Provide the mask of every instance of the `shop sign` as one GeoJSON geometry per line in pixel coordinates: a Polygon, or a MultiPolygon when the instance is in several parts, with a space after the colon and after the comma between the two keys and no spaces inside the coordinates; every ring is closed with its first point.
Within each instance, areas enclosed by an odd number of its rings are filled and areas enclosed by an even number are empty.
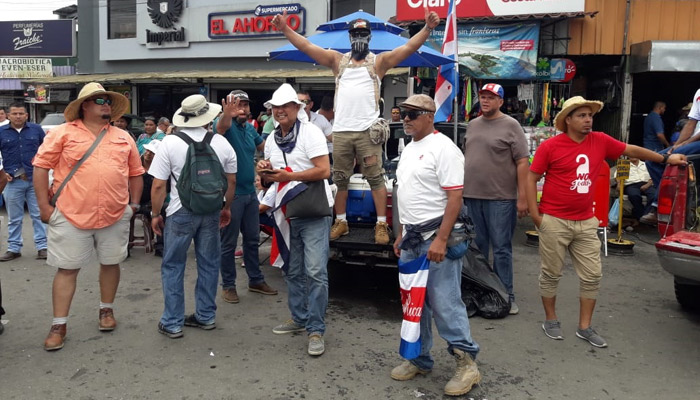
{"type": "MultiPolygon", "coordinates": [[[[469,76],[481,79],[511,79],[530,80],[535,78],[536,74],[537,54],[539,39],[539,22],[498,24],[458,24],[457,34],[458,42],[458,54],[459,64],[468,71],[469,76]]],[[[444,24],[433,30],[426,44],[440,53],[444,32],[444,24]]]]}
{"type": "Polygon", "coordinates": [[[549,80],[551,75],[550,70],[551,66],[549,58],[539,58],[537,62],[536,69],[536,78],[539,80],[549,80]]]}
{"type": "MultiPolygon", "coordinates": [[[[557,13],[581,12],[585,11],[585,0],[455,0],[457,18],[477,18],[500,16],[531,15],[557,13]]],[[[397,14],[397,21],[424,20],[424,6],[429,7],[431,11],[436,11],[441,18],[446,18],[449,0],[396,0],[397,14]]]]}
{"type": "Polygon", "coordinates": [[[44,104],[50,103],[50,93],[48,85],[38,84],[28,84],[24,93],[25,102],[31,103],[44,104]]]}
{"type": "Polygon", "coordinates": [[[147,5],[148,13],[152,23],[162,29],[166,29],[166,31],[153,31],[146,28],[146,45],[150,48],[161,48],[186,47],[190,44],[186,40],[186,34],[184,26],[177,30],[175,23],[179,21],[184,8],[183,0],[148,0],[147,5]],[[162,46],[165,42],[166,46],[162,46]]]}
{"type": "Polygon", "coordinates": [[[306,9],[299,4],[283,4],[281,5],[259,5],[254,10],[242,11],[210,13],[208,17],[209,38],[214,39],[234,39],[270,37],[279,37],[284,35],[277,30],[272,23],[272,19],[278,14],[283,13],[286,9],[288,17],[288,24],[290,28],[301,35],[305,35],[306,9]]]}
{"type": "Polygon", "coordinates": [[[74,20],[40,20],[38,21],[4,21],[0,22],[0,55],[14,56],[72,57],[76,55],[75,26],[74,20]]]}
{"type": "Polygon", "coordinates": [[[50,58],[6,57],[0,57],[0,78],[19,78],[23,79],[28,78],[36,78],[53,77],[52,62],[50,58]]]}
{"type": "Polygon", "coordinates": [[[576,73],[576,67],[572,60],[566,59],[552,59],[550,63],[550,80],[554,82],[568,82],[573,79],[576,73]]]}

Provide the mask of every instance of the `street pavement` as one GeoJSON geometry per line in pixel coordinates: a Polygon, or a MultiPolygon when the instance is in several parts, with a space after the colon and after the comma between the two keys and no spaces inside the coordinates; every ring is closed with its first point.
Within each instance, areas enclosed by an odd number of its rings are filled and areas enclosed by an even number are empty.
{"type": "MultiPolygon", "coordinates": [[[[401,362],[398,352],[401,315],[396,269],[331,266],[330,302],[327,314],[326,353],[317,359],[307,355],[305,334],[274,335],[271,327],[287,319],[286,288],[280,271],[268,266],[269,240],[261,250],[267,282],[281,291],[277,297],[247,292],[244,268],[239,270],[238,290],[242,302],[228,305],[218,298],[217,329],[209,331],[186,327],[184,338],[172,340],[158,333],[156,327],[163,306],[159,266],[161,260],[137,247],[122,265],[122,278],[114,309],[119,326],[111,333],[99,333],[97,320],[99,300],[97,264],[86,266],[80,274],[70,316],[65,347],[57,352],[45,352],[42,345],[51,323],[51,286],[54,269],[34,259],[30,219],[25,215],[24,228],[25,246],[20,259],[0,264],[6,327],[0,338],[0,398],[5,399],[375,399],[442,399],[444,386],[454,370],[454,364],[437,332],[433,354],[437,358],[433,372],[402,383],[389,378],[390,369],[401,362]]],[[[700,391],[700,315],[683,312],[674,299],[672,277],[660,268],[653,246],[655,232],[647,227],[626,238],[636,241],[634,256],[605,258],[603,282],[593,325],[608,341],[609,348],[596,349],[574,335],[578,316],[578,282],[569,262],[560,286],[558,312],[566,340],[549,340],[542,332],[543,313],[537,290],[539,260],[537,249],[525,246],[524,230],[532,228],[529,220],[520,221],[514,242],[516,296],[521,314],[500,320],[471,319],[472,335],[482,348],[477,361],[484,380],[463,399],[699,399],[700,391]]],[[[196,274],[192,247],[186,273],[186,310],[191,314],[196,274]]],[[[7,226],[4,222],[0,238],[3,252],[6,248],[7,226]]]]}

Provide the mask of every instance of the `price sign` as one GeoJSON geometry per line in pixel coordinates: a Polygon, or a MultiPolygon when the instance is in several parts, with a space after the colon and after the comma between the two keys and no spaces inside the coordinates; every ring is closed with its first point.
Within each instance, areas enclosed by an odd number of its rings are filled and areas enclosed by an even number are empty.
{"type": "Polygon", "coordinates": [[[619,180],[624,180],[629,179],[630,171],[630,160],[626,159],[621,159],[617,160],[616,170],[617,178],[619,180]]]}

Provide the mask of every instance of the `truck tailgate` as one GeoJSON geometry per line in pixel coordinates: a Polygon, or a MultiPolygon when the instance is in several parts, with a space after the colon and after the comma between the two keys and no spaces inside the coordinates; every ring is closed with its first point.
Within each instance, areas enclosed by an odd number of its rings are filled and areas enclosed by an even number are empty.
{"type": "Polygon", "coordinates": [[[700,257],[700,233],[685,231],[681,231],[661,239],[656,243],[656,247],[658,250],[662,250],[681,253],[693,256],[700,257]]]}

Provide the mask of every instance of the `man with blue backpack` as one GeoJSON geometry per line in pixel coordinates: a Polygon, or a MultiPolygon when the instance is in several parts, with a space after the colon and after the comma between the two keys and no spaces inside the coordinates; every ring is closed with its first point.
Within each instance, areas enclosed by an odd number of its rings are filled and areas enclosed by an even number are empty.
{"type": "Polygon", "coordinates": [[[216,295],[221,255],[221,243],[219,239],[219,229],[229,224],[231,219],[230,206],[235,192],[237,165],[236,155],[232,147],[224,137],[207,131],[206,127],[221,111],[221,105],[207,102],[204,96],[197,94],[185,98],[173,117],[173,124],[178,127],[178,132],[164,138],[152,162],[149,172],[154,178],[152,186],[152,227],[155,233],[164,236],[164,249],[161,269],[165,307],[158,326],[158,332],[172,338],[183,337],[182,325],[210,330],[215,328],[216,295]],[[195,289],[195,312],[185,318],[184,291],[184,274],[189,246],[194,238],[197,267],[197,281],[195,289]],[[167,180],[171,181],[170,202],[166,210],[167,222],[163,224],[161,210],[166,193],[167,180]]]}

